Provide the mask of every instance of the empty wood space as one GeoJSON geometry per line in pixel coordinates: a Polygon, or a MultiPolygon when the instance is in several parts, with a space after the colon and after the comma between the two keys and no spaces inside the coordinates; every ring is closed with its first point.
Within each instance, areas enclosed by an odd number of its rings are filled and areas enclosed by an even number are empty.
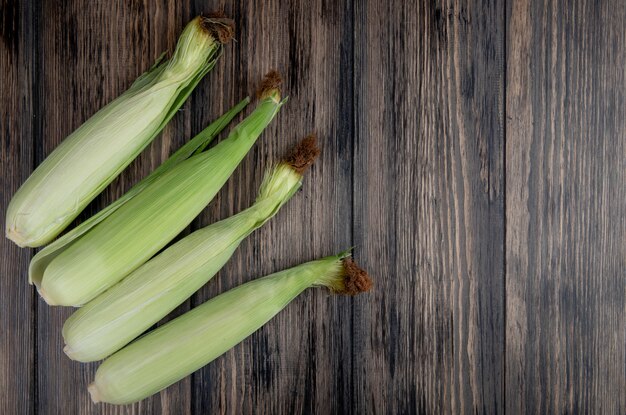
{"type": "Polygon", "coordinates": [[[83,2],[78,0],[34,2],[0,0],[0,184],[2,219],[11,196],[46,155],[87,118],[127,88],[164,51],[171,52],[184,25],[197,14],[220,9],[237,22],[237,37],[166,129],[78,218],[81,222],[122,194],[189,138],[245,96],[254,94],[261,76],[274,67],[283,74],[289,102],[211,204],[186,232],[232,215],[253,203],[264,169],[311,131],[317,132],[323,151],[299,193],[265,226],[246,240],[223,270],[170,318],[239,283],[354,246],[355,259],[374,276],[374,291],[351,299],[310,289],[254,335],[195,374],[141,403],[122,407],[92,404],[86,389],[98,365],[73,363],[63,354],[61,328],[72,309],[48,307],[27,282],[27,265],[36,250],[20,249],[3,237],[0,242],[0,414],[166,413],[177,414],[247,413],[386,414],[431,413],[626,413],[626,4],[623,0],[392,1],[260,0],[228,2],[181,0],[83,2]]]}

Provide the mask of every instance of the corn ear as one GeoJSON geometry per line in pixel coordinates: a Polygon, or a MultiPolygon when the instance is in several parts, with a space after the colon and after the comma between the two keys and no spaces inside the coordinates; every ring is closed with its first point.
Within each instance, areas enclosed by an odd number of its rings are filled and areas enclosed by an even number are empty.
{"type": "Polygon", "coordinates": [[[208,226],[189,235],[143,265],[117,284],[75,312],[64,324],[63,335],[66,344],[64,351],[71,359],[85,362],[103,359],[133,340],[188,298],[215,275],[230,258],[243,239],[270,219],[291,196],[300,188],[304,169],[310,165],[319,153],[314,137],[310,136],[301,142],[285,160],[270,170],[263,182],[256,202],[249,208],[231,217],[208,226]]]}
{"type": "Polygon", "coordinates": [[[251,98],[247,97],[232,108],[212,123],[191,140],[187,142],[149,175],[135,185],[131,189],[118,199],[47,246],[38,252],[31,261],[29,267],[29,283],[40,285],[43,273],[48,264],[72,242],[83,235],[144,189],[149,184],[153,182],[165,172],[195,154],[202,151],[232,120],[238,114],[249,104],[251,98]]]}
{"type": "Polygon", "coordinates": [[[7,209],[6,226],[6,236],[20,246],[38,247],[52,241],[158,134],[181,106],[203,76],[213,68],[222,51],[222,43],[228,41],[227,32],[232,36],[232,23],[229,19],[197,17],[186,26],[181,35],[172,58],[166,61],[159,61],[146,73],[138,78],[127,91],[96,113],[61,143],[30,176],[13,197],[7,209]]]}
{"type": "Polygon", "coordinates": [[[209,363],[242,341],[265,324],[307,288],[314,286],[324,286],[336,292],[353,295],[366,291],[372,286],[368,275],[349,259],[346,253],[311,262],[241,285],[210,300],[139,339],[105,360],[97,370],[94,381],[88,388],[94,402],[106,402],[116,404],[125,404],[139,401],[167,387],[209,363]]]}
{"type": "Polygon", "coordinates": [[[66,246],[45,267],[40,274],[33,275],[33,282],[38,288],[40,294],[50,305],[82,305],[119,281],[146,261],[188,225],[193,219],[213,198],[226,181],[260,135],[278,112],[283,103],[278,89],[274,89],[267,97],[261,100],[252,114],[233,129],[227,138],[212,148],[189,158],[163,173],[136,195],[87,232],[66,246]]]}

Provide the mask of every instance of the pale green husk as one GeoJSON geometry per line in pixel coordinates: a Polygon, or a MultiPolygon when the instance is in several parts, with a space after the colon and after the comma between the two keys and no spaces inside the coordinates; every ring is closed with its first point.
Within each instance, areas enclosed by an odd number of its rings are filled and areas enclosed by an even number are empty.
{"type": "Polygon", "coordinates": [[[75,312],[64,324],[63,335],[66,345],[64,351],[72,359],[82,361],[93,361],[105,358],[134,339],[187,299],[217,273],[229,259],[242,240],[272,217],[287,200],[300,188],[302,176],[286,163],[281,163],[266,176],[255,204],[238,214],[208,226],[189,235],[143,265],[121,281],[75,312]]]}
{"type": "Polygon", "coordinates": [[[173,57],[163,62],[158,61],[148,72],[138,78],[127,91],[96,113],[62,142],[31,175],[13,197],[7,209],[6,224],[6,236],[20,246],[38,247],[52,241],[158,134],[181,106],[203,76],[213,68],[222,50],[222,46],[205,27],[211,24],[210,19],[198,17],[187,25],[180,37],[173,57]]]}
{"type": "Polygon", "coordinates": [[[272,318],[305,289],[312,286],[326,286],[335,290],[343,284],[344,269],[342,260],[347,254],[338,255],[311,262],[241,285],[210,300],[139,339],[105,360],[96,373],[94,382],[88,387],[94,402],[105,402],[117,404],[125,404],[139,401],[169,386],[207,364],[249,336],[272,318]]]}
{"type": "Polygon", "coordinates": [[[223,185],[283,104],[276,89],[273,94],[261,100],[252,114],[233,129],[227,138],[209,150],[195,155],[167,170],[137,194],[87,232],[66,246],[44,266],[33,266],[35,272],[31,277],[43,298],[51,305],[82,305],[119,281],[147,260],[185,228],[212,199],[223,185]]]}

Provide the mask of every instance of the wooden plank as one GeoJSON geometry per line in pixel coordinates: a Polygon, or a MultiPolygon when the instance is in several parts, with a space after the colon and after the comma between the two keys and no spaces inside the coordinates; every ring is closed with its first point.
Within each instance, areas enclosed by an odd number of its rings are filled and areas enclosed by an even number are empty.
{"type": "MultiPolygon", "coordinates": [[[[31,171],[33,163],[32,99],[30,95],[33,71],[31,51],[29,47],[33,35],[31,7],[26,3],[2,1],[0,5],[0,73],[2,77],[0,84],[0,217],[4,224],[8,202],[31,171]]],[[[28,284],[26,271],[32,252],[28,249],[20,249],[3,235],[0,239],[0,320],[0,414],[27,414],[33,411],[34,403],[31,398],[34,390],[33,371],[34,366],[33,291],[28,284]]]]}
{"type": "MultiPolygon", "coordinates": [[[[284,93],[291,98],[202,218],[202,225],[225,218],[249,206],[255,199],[264,171],[310,131],[317,131],[323,150],[321,157],[305,177],[303,188],[271,221],[245,241],[228,264],[193,300],[197,304],[240,283],[310,260],[339,252],[351,245],[352,68],[351,61],[352,31],[350,6],[332,2],[313,1],[305,2],[265,1],[258,0],[225,7],[225,12],[237,21],[237,39],[232,52],[225,55],[218,71],[223,78],[209,96],[198,95],[198,108],[223,109],[255,90],[262,75],[272,68],[278,69],[285,77],[284,93]]],[[[198,414],[223,413],[348,413],[351,397],[350,299],[330,296],[321,290],[311,290],[298,298],[268,324],[242,343],[194,375],[194,412],[198,414]]]]}
{"type": "Polygon", "coordinates": [[[415,3],[399,1],[358,3],[356,7],[355,84],[354,239],[358,261],[373,274],[376,284],[371,296],[355,298],[353,317],[353,413],[495,413],[503,411],[503,352],[504,306],[503,243],[504,239],[503,152],[503,57],[504,11],[498,2],[471,0],[415,3]]]}
{"type": "Polygon", "coordinates": [[[626,186],[626,73],[626,6],[622,1],[573,2],[526,1],[510,2],[507,12],[507,61],[506,230],[507,315],[506,336],[506,409],[512,413],[626,413],[626,186]]]}
{"type": "MultiPolygon", "coordinates": [[[[135,78],[150,67],[155,59],[164,51],[173,51],[177,38],[185,24],[193,17],[185,6],[173,1],[143,2],[86,3],[78,1],[46,2],[41,6],[38,19],[39,91],[42,137],[36,155],[37,165],[69,134],[90,116],[129,87],[135,78]]],[[[86,365],[70,361],[62,352],[63,342],[61,330],[64,321],[73,311],[69,308],[51,308],[38,299],[37,339],[38,343],[38,412],[54,414],[69,413],[190,413],[191,382],[187,380],[139,404],[120,407],[92,404],[86,388],[93,379],[97,364],[86,365]]],[[[190,112],[188,103],[165,129],[162,135],[99,197],[82,214],[79,221],[88,217],[121,195],[137,181],[151,171],[170,153],[190,136],[190,112]]],[[[205,81],[199,85],[200,90],[209,86],[205,81]]]]}

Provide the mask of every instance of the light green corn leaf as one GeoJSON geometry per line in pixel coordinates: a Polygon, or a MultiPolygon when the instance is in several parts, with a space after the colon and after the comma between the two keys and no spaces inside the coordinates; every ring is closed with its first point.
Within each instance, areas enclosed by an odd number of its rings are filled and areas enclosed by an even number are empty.
{"type": "Polygon", "coordinates": [[[88,387],[94,402],[106,402],[116,404],[125,404],[139,401],[167,387],[209,363],[248,337],[271,319],[307,288],[315,286],[324,286],[336,291],[346,291],[347,285],[344,280],[357,278],[359,288],[347,291],[350,295],[369,289],[369,279],[364,272],[352,275],[343,259],[345,254],[341,254],[308,263],[243,284],[212,299],[142,337],[105,360],[97,370],[94,382],[88,387]]]}
{"type": "Polygon", "coordinates": [[[151,83],[154,79],[158,77],[165,67],[167,63],[165,59],[167,52],[163,52],[155,61],[151,67],[147,71],[142,74],[132,83],[130,89],[124,93],[130,93],[141,90],[144,86],[151,83]]]}
{"type": "Polygon", "coordinates": [[[300,187],[302,176],[284,162],[269,171],[264,179],[256,202],[249,208],[231,217],[208,226],[189,235],[150,260],[121,281],[75,312],[64,324],[63,335],[66,343],[65,352],[72,359],[82,361],[93,361],[105,358],[134,339],[187,299],[214,276],[230,258],[243,239],[270,219],[292,196],[300,187]]]}
{"type": "Polygon", "coordinates": [[[197,150],[205,148],[232,120],[238,114],[245,108],[250,101],[249,96],[232,108],[180,148],[148,176],[135,185],[121,197],[44,248],[33,257],[29,267],[29,282],[39,286],[46,266],[73,241],[83,235],[133,197],[165,172],[197,152],[197,150]]]}
{"type": "Polygon", "coordinates": [[[257,139],[274,117],[284,102],[277,91],[274,95],[261,100],[252,114],[233,129],[227,138],[209,150],[191,157],[163,173],[136,195],[67,247],[47,264],[40,277],[33,275],[33,280],[43,298],[51,305],[83,305],[123,278],[146,261],[185,228],[212,199],[230,176],[257,139]]]}
{"type": "Polygon", "coordinates": [[[41,246],[53,240],[84,208],[93,199],[151,142],[178,110],[202,77],[213,67],[222,50],[222,46],[205,26],[212,23],[199,17],[188,24],[182,33],[173,56],[170,60],[157,64],[141,77],[124,93],[96,113],[62,142],[31,175],[13,197],[7,210],[6,225],[7,236],[21,246],[41,246]]]}
{"type": "Polygon", "coordinates": [[[232,120],[238,114],[250,103],[250,98],[246,97],[199,133],[191,140],[186,143],[155,170],[152,179],[153,180],[161,174],[175,166],[188,158],[205,150],[206,148],[213,140],[232,120]]]}

